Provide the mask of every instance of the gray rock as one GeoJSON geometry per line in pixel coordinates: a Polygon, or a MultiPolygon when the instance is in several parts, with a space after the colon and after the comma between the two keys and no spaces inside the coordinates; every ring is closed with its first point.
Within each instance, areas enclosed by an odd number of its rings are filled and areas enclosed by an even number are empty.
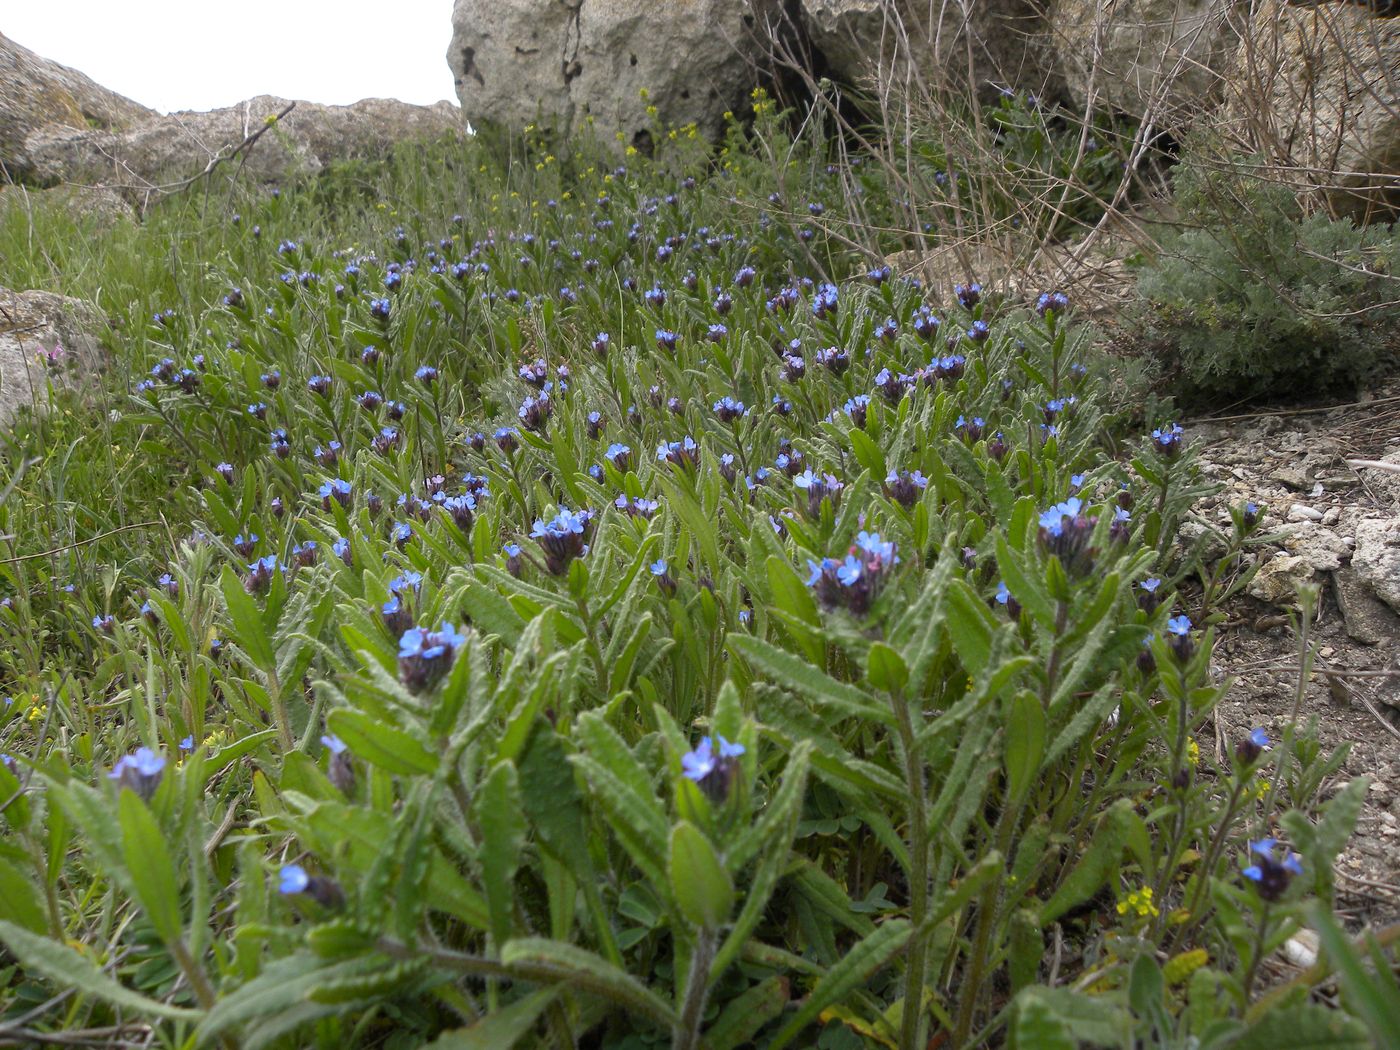
{"type": "Polygon", "coordinates": [[[94,369],[103,358],[96,335],[106,324],[101,312],[87,302],[42,291],[16,291],[0,288],[0,423],[8,422],[21,406],[45,400],[49,383],[66,386],[94,369]]]}
{"type": "Polygon", "coordinates": [[[1158,126],[1181,129],[1224,98],[1224,78],[1240,39],[1234,16],[1243,5],[1235,0],[1086,0],[1055,0],[1051,19],[1058,57],[1070,97],[1083,108],[1092,96],[1097,106],[1140,117],[1151,111],[1158,126]]]}
{"type": "Polygon", "coordinates": [[[1345,567],[1333,573],[1333,591],[1347,634],[1354,640],[1365,645],[1375,645],[1388,640],[1393,644],[1400,639],[1400,617],[1371,593],[1363,584],[1353,568],[1345,567]]]}
{"type": "Polygon", "coordinates": [[[1251,74],[1231,78],[1227,95],[1231,129],[1247,146],[1264,152],[1277,171],[1292,170],[1302,187],[1319,189],[1334,211],[1364,221],[1388,221],[1400,213],[1400,19],[1376,17],[1364,7],[1345,5],[1317,9],[1293,7],[1276,0],[1262,0],[1254,9],[1249,41],[1236,61],[1251,74]]]}
{"type": "Polygon", "coordinates": [[[1400,613],[1400,518],[1358,520],[1356,527],[1356,547],[1351,563],[1358,577],[1375,596],[1400,613]]]}
{"type": "Polygon", "coordinates": [[[122,129],[155,115],[153,111],[99,85],[81,73],[43,58],[0,34],[0,169],[0,178],[26,182],[36,177],[24,144],[32,131],[56,124],[77,129],[122,129]]]}
{"type": "Polygon", "coordinates": [[[382,99],[367,99],[345,107],[298,102],[289,114],[268,127],[268,122],[289,106],[288,100],[272,96],[259,96],[234,106],[202,113],[188,112],[152,117],[124,131],[83,130],[51,126],[30,133],[25,145],[35,172],[45,180],[103,184],[140,203],[205,169],[216,156],[228,156],[249,136],[266,127],[260,138],[233,162],[248,177],[261,182],[277,182],[297,173],[314,173],[333,160],[386,155],[398,141],[465,134],[459,111],[446,100],[427,107],[382,99]]]}
{"type": "Polygon", "coordinates": [[[62,210],[95,229],[107,229],[135,219],[135,212],[130,203],[114,191],[104,187],[64,184],[53,187],[33,189],[20,185],[0,187],[0,216],[5,216],[12,208],[30,215],[37,210],[52,209],[62,210]]]}
{"type": "Polygon", "coordinates": [[[1291,554],[1303,557],[1318,571],[1334,571],[1351,557],[1351,549],[1344,538],[1329,528],[1307,524],[1285,526],[1283,544],[1286,550],[1291,554]]]}
{"type": "Polygon", "coordinates": [[[1045,31],[1044,5],[1034,0],[966,0],[962,2],[929,4],[916,0],[801,0],[803,19],[810,39],[839,77],[858,84],[893,68],[895,81],[903,85],[905,69],[913,72],[915,81],[937,82],[949,77],[954,83],[971,83],[979,91],[1002,88],[1038,92],[1059,90],[1059,79],[1052,73],[1053,53],[1045,31]]]}
{"type": "Polygon", "coordinates": [[[1291,605],[1296,597],[1298,587],[1313,581],[1316,567],[1305,557],[1279,552],[1263,563],[1247,587],[1247,591],[1251,596],[1272,604],[1291,605]]]}
{"type": "Polygon", "coordinates": [[[610,142],[618,131],[626,144],[643,145],[658,126],[696,125],[699,135],[718,137],[726,110],[737,110],[757,81],[756,68],[765,52],[762,36],[765,24],[778,15],[778,0],[689,0],[683,3],[657,3],[647,0],[456,0],[452,16],[453,35],[447,55],[464,115],[472,122],[495,122],[515,129],[536,121],[564,131],[579,131],[590,119],[610,142]]]}

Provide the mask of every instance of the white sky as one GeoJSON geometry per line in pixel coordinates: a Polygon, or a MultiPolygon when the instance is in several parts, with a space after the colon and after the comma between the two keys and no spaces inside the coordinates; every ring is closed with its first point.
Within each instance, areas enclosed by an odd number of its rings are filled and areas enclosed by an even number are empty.
{"type": "Polygon", "coordinates": [[[451,38],[451,0],[61,0],[4,0],[0,32],[40,55],[79,70],[101,84],[157,111],[202,110],[231,105],[261,93],[328,104],[345,104],[367,97],[387,97],[420,104],[457,99],[445,55],[451,38]]]}

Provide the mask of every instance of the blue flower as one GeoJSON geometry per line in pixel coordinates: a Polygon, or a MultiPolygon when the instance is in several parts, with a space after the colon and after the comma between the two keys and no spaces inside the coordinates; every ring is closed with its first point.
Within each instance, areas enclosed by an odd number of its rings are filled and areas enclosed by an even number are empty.
{"type": "Polygon", "coordinates": [[[1192,628],[1191,622],[1187,616],[1183,615],[1179,615],[1169,619],[1167,623],[1167,631],[1171,634],[1179,637],[1188,636],[1192,628]]]}
{"type": "Polygon", "coordinates": [[[106,776],[121,788],[129,788],[144,800],[149,800],[154,793],[160,781],[167,760],[162,755],[143,745],[131,754],[120,758],[106,776]]]}
{"type": "Polygon", "coordinates": [[[183,752],[190,752],[194,750],[195,745],[193,735],[190,734],[180,740],[179,745],[179,750],[183,752]]]}
{"type": "Polygon", "coordinates": [[[347,751],[347,745],[338,737],[333,734],[321,735],[320,742],[333,754],[338,755],[347,751]]]}
{"type": "Polygon", "coordinates": [[[283,867],[280,872],[279,893],[286,895],[295,895],[305,892],[310,884],[310,877],[301,865],[291,864],[283,867]]]}
{"type": "Polygon", "coordinates": [[[658,577],[664,576],[667,573],[668,567],[667,561],[663,558],[652,563],[649,567],[651,574],[658,577]]]}
{"type": "Polygon", "coordinates": [[[717,734],[718,750],[710,736],[702,737],[695,749],[681,756],[683,775],[701,787],[712,800],[721,801],[727,796],[733,776],[737,769],[736,759],[745,753],[743,745],[729,742],[717,734]]]}

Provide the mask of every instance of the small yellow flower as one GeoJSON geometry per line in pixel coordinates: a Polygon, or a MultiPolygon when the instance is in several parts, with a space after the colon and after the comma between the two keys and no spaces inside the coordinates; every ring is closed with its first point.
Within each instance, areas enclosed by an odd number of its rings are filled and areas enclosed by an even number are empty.
{"type": "Polygon", "coordinates": [[[639,97],[643,100],[649,99],[649,90],[645,87],[639,88],[639,97]]]}
{"type": "Polygon", "coordinates": [[[628,145],[625,150],[625,155],[629,157],[635,156],[638,151],[634,146],[628,145]]]}
{"type": "Polygon", "coordinates": [[[537,162],[534,169],[538,172],[543,170],[544,166],[543,162],[537,162]]]}
{"type": "Polygon", "coordinates": [[[1188,740],[1186,757],[1189,764],[1194,768],[1199,765],[1200,755],[1200,749],[1195,739],[1188,740]]]}
{"type": "Polygon", "coordinates": [[[1117,903],[1116,910],[1120,916],[1134,915],[1139,919],[1156,918],[1160,913],[1153,901],[1153,890],[1149,887],[1145,887],[1131,892],[1117,903]]]}
{"type": "Polygon", "coordinates": [[[728,122],[733,120],[734,118],[733,112],[727,109],[722,116],[724,121],[728,122]]]}
{"type": "Polygon", "coordinates": [[[657,116],[658,110],[655,105],[648,105],[646,108],[646,112],[648,116],[653,117],[657,116]]]}

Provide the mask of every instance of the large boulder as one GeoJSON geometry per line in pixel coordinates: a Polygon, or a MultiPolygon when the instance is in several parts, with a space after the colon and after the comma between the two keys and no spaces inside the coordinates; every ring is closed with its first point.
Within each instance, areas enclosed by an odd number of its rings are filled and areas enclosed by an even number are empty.
{"type": "Polygon", "coordinates": [[[314,173],[333,160],[384,155],[399,141],[465,133],[458,109],[446,101],[423,107],[386,99],[368,99],[343,107],[297,101],[288,114],[277,119],[292,103],[274,96],[260,96],[234,106],[207,112],[184,112],[152,117],[125,131],[81,130],[50,126],[30,133],[25,146],[35,172],[48,181],[98,183],[120,191],[130,199],[140,201],[205,170],[217,157],[231,158],[247,177],[272,183],[297,173],[314,173]],[[254,134],[259,137],[250,145],[244,145],[254,134]]]}
{"type": "Polygon", "coordinates": [[[1043,0],[956,0],[931,4],[918,0],[801,0],[802,17],[809,37],[837,77],[860,86],[877,80],[927,89],[941,84],[970,85],[985,96],[1004,89],[1037,92],[1059,89],[1047,41],[1043,0]]]}
{"type": "MultiPolygon", "coordinates": [[[[1335,212],[1362,221],[1388,221],[1400,214],[1400,18],[1380,16],[1367,7],[1348,5],[1300,8],[1273,0],[1261,0],[1237,59],[1238,72],[1230,79],[1228,103],[1229,125],[1247,149],[1263,153],[1280,171],[1292,171],[1302,187],[1320,191],[1335,212]]],[[[1398,4],[1389,13],[1400,13],[1398,4]]]]}
{"type": "Polygon", "coordinates": [[[658,122],[676,127],[694,123],[699,133],[711,138],[719,135],[725,111],[735,109],[756,81],[756,67],[765,51],[762,38],[765,22],[777,9],[776,0],[591,0],[456,0],[452,16],[453,33],[448,56],[464,116],[472,122],[491,122],[516,128],[538,121],[562,131],[577,131],[590,117],[605,136],[621,132],[624,143],[642,145],[658,122]]]}
{"type": "Polygon", "coordinates": [[[0,34],[0,180],[30,181],[35,176],[24,145],[28,136],[37,129],[52,125],[78,129],[122,129],[155,115],[153,111],[102,87],[81,73],[41,57],[0,34]]]}
{"type": "Polygon", "coordinates": [[[1240,41],[1241,0],[1054,0],[1051,25],[1059,67],[1070,99],[1080,108],[1090,105],[1142,118],[1150,114],[1158,126],[1179,131],[1223,99],[1225,77],[1240,41]]]}
{"type": "Polygon", "coordinates": [[[43,291],[14,291],[0,287],[0,425],[9,421],[21,406],[45,400],[50,383],[64,386],[96,368],[102,357],[97,335],[106,323],[100,311],[88,302],[43,291]]]}

